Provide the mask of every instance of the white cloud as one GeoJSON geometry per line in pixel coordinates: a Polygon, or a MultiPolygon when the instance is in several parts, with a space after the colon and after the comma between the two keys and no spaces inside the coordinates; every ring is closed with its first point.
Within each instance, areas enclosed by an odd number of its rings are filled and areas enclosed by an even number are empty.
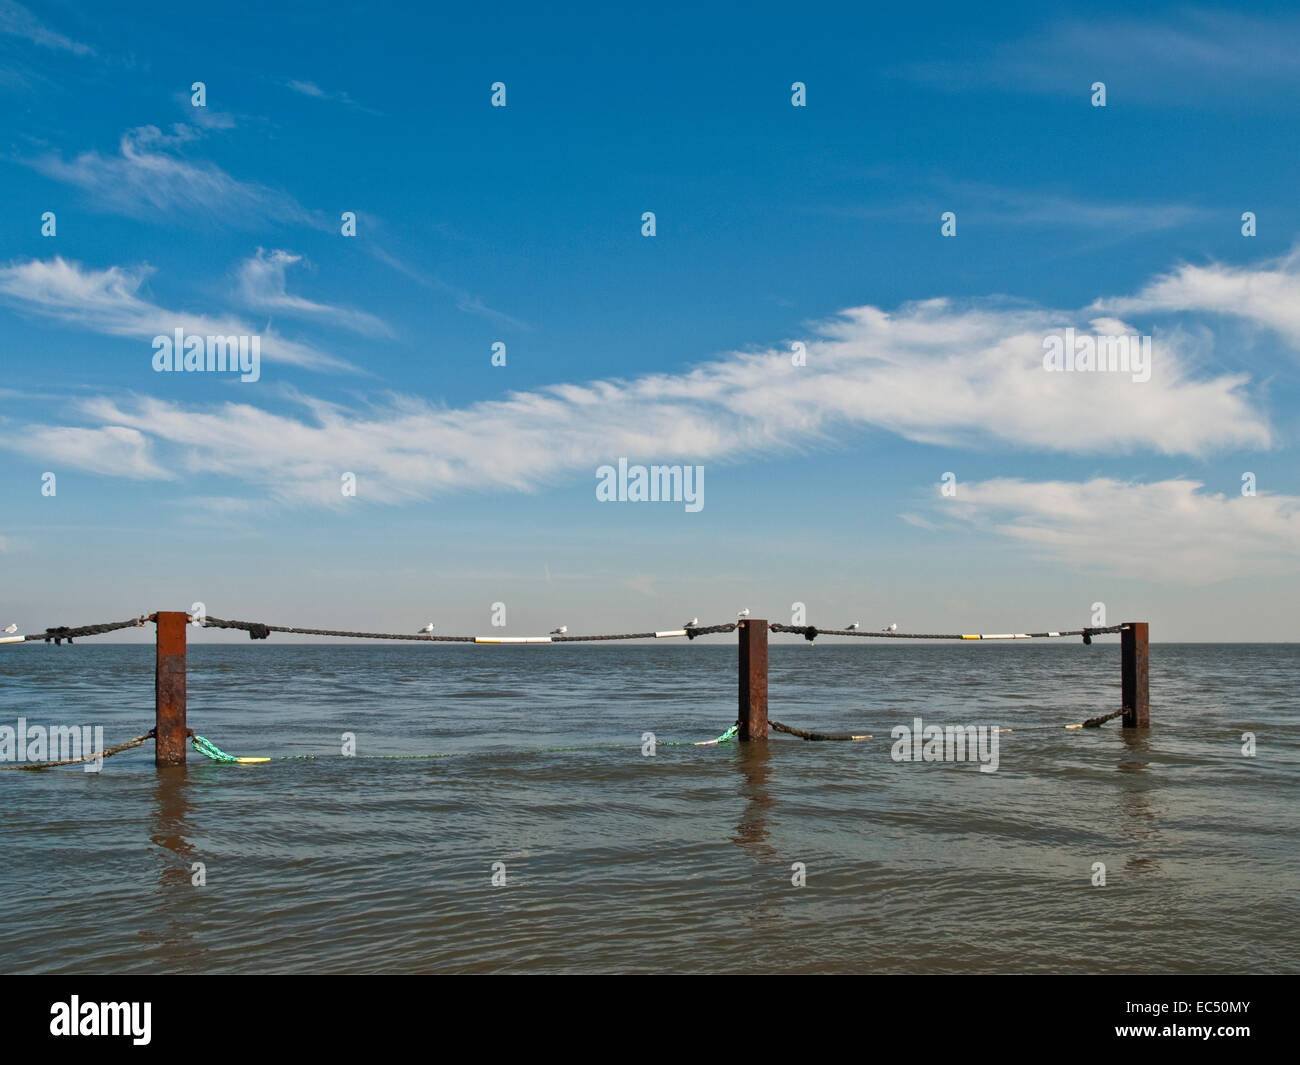
{"type": "Polygon", "coordinates": [[[348,364],[303,344],[285,339],[269,328],[262,329],[232,316],[212,316],[162,308],[141,297],[139,292],[150,271],[144,267],[131,270],[117,266],[97,271],[57,257],[49,260],[31,260],[0,267],[0,297],[19,309],[103,334],[141,339],[142,366],[152,358],[151,340],[154,336],[168,334],[178,327],[194,335],[261,335],[263,357],[311,369],[351,369],[348,364]]]}
{"type": "Polygon", "coordinates": [[[805,449],[841,440],[845,433],[876,427],[919,442],[1014,445],[1042,452],[1116,454],[1134,450],[1198,454],[1225,447],[1268,447],[1271,435],[1266,420],[1248,401],[1243,376],[1192,379],[1173,343],[1157,349],[1153,377],[1142,385],[1121,374],[1048,373],[1042,369],[1042,336],[1074,320],[1057,312],[960,309],[936,299],[889,314],[872,307],[856,308],[821,326],[818,336],[807,338],[807,366],[792,367],[788,349],[735,354],[684,373],[566,384],[457,408],[438,407],[411,397],[397,397],[357,410],[303,397],[301,412],[273,413],[244,402],[200,409],[157,399],[87,400],[81,413],[97,424],[132,428],[150,435],[169,456],[168,465],[252,482],[281,499],[337,503],[339,471],[355,471],[367,499],[391,502],[420,499],[449,490],[529,490],[583,473],[623,455],[651,461],[739,461],[757,449],[805,449]]]}
{"type": "Polygon", "coordinates": [[[184,159],[178,150],[203,136],[196,127],[176,122],[168,134],[151,125],[128,130],[121,138],[117,155],[105,155],[93,150],[82,153],[70,161],[53,154],[26,161],[32,167],[55,180],[85,190],[100,207],[132,217],[156,220],[177,215],[206,217],[245,226],[267,221],[318,224],[290,196],[257,184],[239,181],[211,162],[184,159]]]}
{"type": "Polygon", "coordinates": [[[1204,492],[1202,483],[1182,478],[1144,484],[1097,478],[1084,482],[1030,482],[1011,478],[961,484],[957,497],[937,501],[933,510],[1029,546],[1038,557],[1127,577],[1173,584],[1199,586],[1246,575],[1300,573],[1300,497],[1265,493],[1252,497],[1204,492]]]}
{"type": "Polygon", "coordinates": [[[1159,311],[1220,313],[1238,317],[1275,330],[1295,347],[1300,347],[1300,249],[1260,268],[1245,268],[1219,264],[1204,266],[1185,265],[1152,281],[1136,297],[1098,300],[1095,307],[1122,313],[1159,311]]]}
{"type": "Polygon", "coordinates": [[[321,319],[362,334],[391,336],[392,332],[382,320],[368,313],[319,303],[288,294],[286,288],[286,271],[288,266],[301,262],[301,257],[282,250],[263,251],[260,247],[255,255],[241,263],[237,276],[238,296],[248,306],[259,310],[283,312],[301,317],[321,319]]]}
{"type": "Polygon", "coordinates": [[[92,429],[69,427],[32,425],[24,428],[22,438],[13,442],[14,449],[43,459],[52,464],[61,464],[91,472],[136,479],[173,479],[175,475],[157,464],[153,458],[154,443],[139,430],[118,426],[108,426],[92,429]]]}

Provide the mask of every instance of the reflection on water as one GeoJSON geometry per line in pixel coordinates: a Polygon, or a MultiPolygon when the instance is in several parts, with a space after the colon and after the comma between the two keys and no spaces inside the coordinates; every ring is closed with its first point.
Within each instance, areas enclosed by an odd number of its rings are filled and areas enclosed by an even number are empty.
{"type": "Polygon", "coordinates": [[[768,844],[768,814],[773,804],[768,784],[771,773],[771,747],[765,743],[738,745],[735,760],[740,779],[740,793],[745,802],[740,820],[731,840],[758,861],[767,862],[774,858],[774,852],[768,844]]]}
{"type": "Polygon", "coordinates": [[[153,813],[150,838],[155,847],[159,849],[158,884],[161,889],[167,889],[191,882],[191,863],[196,860],[195,851],[190,841],[193,830],[189,822],[190,813],[188,768],[178,766],[156,771],[156,778],[153,790],[153,813]]]}
{"type": "Polygon", "coordinates": [[[191,925],[193,892],[206,890],[193,884],[191,864],[198,860],[191,840],[194,834],[190,796],[191,783],[186,766],[155,770],[152,790],[150,840],[153,845],[156,874],[156,888],[150,894],[152,917],[141,935],[148,938],[154,956],[179,959],[192,955],[191,945],[194,935],[191,925]]]}
{"type": "MultiPolygon", "coordinates": [[[[676,742],[713,738],[735,717],[735,647],[698,642],[680,647],[551,646],[547,648],[192,646],[189,724],[230,752],[274,755],[268,765],[228,766],[192,759],[187,770],[155,771],[149,746],[113,757],[100,772],[0,773],[0,966],[11,972],[475,971],[1294,972],[1300,951],[1293,807],[1300,748],[1295,698],[1300,668],[1292,647],[1164,645],[1152,681],[1153,729],[1019,730],[1002,735],[999,771],[984,775],[973,765],[892,762],[889,726],[914,719],[996,726],[1077,722],[1114,706],[1119,684],[1118,646],[773,645],[769,694],[774,714],[801,728],[874,733],[876,740],[836,745],[774,736],[765,746],[668,746],[642,757],[642,732],[676,742]],[[343,732],[367,755],[445,754],[440,760],[340,757],[343,732]],[[1256,758],[1243,757],[1237,737],[1248,729],[1262,737],[1256,758]],[[506,887],[491,887],[488,872],[499,859],[511,870],[506,887]],[[1107,886],[1092,888],[1087,871],[1099,860],[1108,866],[1107,886]],[[790,884],[794,861],[807,863],[807,886],[790,884]],[[206,864],[207,886],[192,884],[194,862],[206,864]]],[[[152,648],[81,644],[0,656],[0,719],[103,725],[110,744],[152,723],[152,648]]]]}

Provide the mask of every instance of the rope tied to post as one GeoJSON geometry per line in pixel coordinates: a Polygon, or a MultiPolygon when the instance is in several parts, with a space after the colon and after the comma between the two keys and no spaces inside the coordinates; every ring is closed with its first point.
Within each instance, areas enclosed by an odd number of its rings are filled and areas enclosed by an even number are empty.
{"type": "Polygon", "coordinates": [[[828,734],[799,729],[773,720],[768,720],[769,727],[776,731],[792,735],[808,741],[859,741],[874,738],[870,735],[862,734],[828,734]]]}
{"type": "Polygon", "coordinates": [[[738,627],[736,622],[728,623],[710,626],[693,626],[686,629],[688,639],[694,640],[697,636],[720,633],[728,633],[734,631],[738,627]]]}
{"type": "Polygon", "coordinates": [[[143,627],[150,619],[146,616],[142,615],[138,617],[119,622],[95,624],[77,627],[59,626],[46,628],[43,633],[25,636],[26,642],[43,641],[48,644],[51,640],[58,646],[65,640],[71,645],[74,638],[103,634],[131,627],[143,627]]]}
{"type": "Polygon", "coordinates": [[[110,757],[122,752],[142,745],[155,737],[156,729],[150,729],[148,732],[123,743],[106,749],[101,753],[92,753],[79,758],[4,766],[0,766],[0,770],[38,770],[68,765],[79,764],[110,757]]]}

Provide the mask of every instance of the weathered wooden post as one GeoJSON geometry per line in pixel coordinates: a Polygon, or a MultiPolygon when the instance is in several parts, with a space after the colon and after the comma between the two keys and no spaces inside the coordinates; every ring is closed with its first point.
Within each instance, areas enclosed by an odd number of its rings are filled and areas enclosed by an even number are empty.
{"type": "Polygon", "coordinates": [[[186,627],[190,617],[184,612],[159,612],[155,615],[156,627],[156,690],[155,765],[159,768],[185,764],[187,732],[186,711],[186,627]]]}
{"type": "Polygon", "coordinates": [[[1145,622],[1124,623],[1121,630],[1123,728],[1149,728],[1149,660],[1148,653],[1149,625],[1145,622]]]}
{"type": "Polygon", "coordinates": [[[768,678],[768,622],[763,619],[743,619],[738,625],[739,641],[739,737],[741,741],[766,740],[768,733],[768,705],[767,700],[768,678]]]}

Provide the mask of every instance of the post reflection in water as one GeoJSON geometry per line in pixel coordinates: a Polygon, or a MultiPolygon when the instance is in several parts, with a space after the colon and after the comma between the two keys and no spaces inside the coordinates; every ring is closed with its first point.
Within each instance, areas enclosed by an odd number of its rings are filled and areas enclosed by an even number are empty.
{"type": "Polygon", "coordinates": [[[191,863],[197,860],[195,849],[190,842],[193,832],[191,822],[190,783],[185,766],[157,769],[152,789],[152,807],[150,837],[157,866],[158,891],[154,894],[152,912],[148,917],[141,915],[141,937],[173,963],[192,952],[193,935],[189,927],[191,904],[196,899],[189,893],[205,890],[191,885],[191,863]]]}
{"type": "Polygon", "coordinates": [[[1123,759],[1116,768],[1120,774],[1119,803],[1128,842],[1132,849],[1125,862],[1125,868],[1137,872],[1155,872],[1159,867],[1159,861],[1149,853],[1160,839],[1159,819],[1151,801],[1151,796],[1157,784],[1147,771],[1151,754],[1150,729],[1120,729],[1119,734],[1126,750],[1123,759]]]}
{"type": "Polygon", "coordinates": [[[157,770],[153,791],[153,809],[150,840],[159,851],[158,884],[160,888],[173,889],[190,885],[191,865],[195,859],[195,850],[189,840],[193,830],[189,820],[191,809],[187,769],[183,766],[157,770]]]}
{"type": "Polygon", "coordinates": [[[741,774],[741,793],[747,801],[732,840],[757,861],[765,862],[773,859],[775,853],[767,842],[769,830],[768,813],[773,804],[768,785],[771,768],[769,743],[765,741],[736,744],[736,765],[741,774]]]}

